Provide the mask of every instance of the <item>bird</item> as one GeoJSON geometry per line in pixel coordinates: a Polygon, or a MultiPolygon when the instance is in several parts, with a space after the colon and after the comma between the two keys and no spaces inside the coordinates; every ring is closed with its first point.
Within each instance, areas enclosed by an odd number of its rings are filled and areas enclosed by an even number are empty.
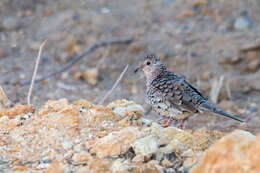
{"type": "Polygon", "coordinates": [[[245,121],[237,116],[229,114],[208,101],[194,86],[189,83],[182,77],[168,70],[164,63],[154,54],[147,54],[144,59],[140,66],[138,66],[135,72],[143,71],[145,75],[146,79],[146,95],[148,103],[152,106],[152,110],[156,113],[161,117],[169,118],[166,124],[163,125],[166,127],[171,126],[173,121],[178,120],[182,120],[178,127],[183,129],[185,121],[191,116],[197,113],[207,112],[223,116],[237,121],[242,123],[245,121]]]}

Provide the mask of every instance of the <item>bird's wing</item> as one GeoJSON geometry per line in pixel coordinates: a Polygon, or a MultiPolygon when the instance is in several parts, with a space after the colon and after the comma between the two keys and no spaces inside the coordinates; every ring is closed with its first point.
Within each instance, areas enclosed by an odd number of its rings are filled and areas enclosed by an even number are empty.
{"type": "Polygon", "coordinates": [[[194,87],[187,82],[182,78],[180,78],[172,81],[171,84],[169,81],[169,88],[171,88],[170,94],[167,96],[167,100],[172,104],[175,106],[178,106],[180,109],[191,112],[196,112],[198,111],[198,107],[201,102],[205,100],[205,99],[199,91],[194,87]]]}

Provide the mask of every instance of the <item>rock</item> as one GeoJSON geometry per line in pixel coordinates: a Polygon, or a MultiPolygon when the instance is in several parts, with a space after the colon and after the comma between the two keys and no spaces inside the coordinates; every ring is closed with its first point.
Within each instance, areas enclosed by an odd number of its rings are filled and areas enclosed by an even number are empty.
{"type": "Polygon", "coordinates": [[[0,110],[0,117],[3,116],[16,117],[18,115],[30,113],[32,113],[36,110],[35,109],[33,106],[29,105],[15,105],[14,107],[10,108],[5,108],[0,110]]]}
{"type": "Polygon", "coordinates": [[[112,164],[110,160],[100,159],[96,159],[92,161],[89,166],[89,170],[84,171],[86,172],[95,173],[100,173],[111,172],[110,167],[111,169],[111,164],[112,164]]]}
{"type": "Polygon", "coordinates": [[[137,104],[132,101],[124,100],[117,100],[113,102],[112,102],[107,105],[108,108],[112,109],[113,112],[120,117],[124,117],[126,116],[135,117],[133,118],[137,119],[141,118],[144,114],[144,110],[141,106],[137,104]]]}
{"type": "Polygon", "coordinates": [[[235,29],[240,30],[248,29],[252,27],[252,24],[250,19],[246,16],[242,16],[238,17],[235,21],[234,26],[235,29]]]}
{"type": "Polygon", "coordinates": [[[83,80],[84,78],[84,74],[81,72],[76,72],[74,75],[75,78],[79,80],[83,80]]]}
{"type": "Polygon", "coordinates": [[[209,81],[211,77],[212,73],[211,75],[211,71],[206,71],[202,73],[200,77],[202,81],[209,81]]]}
{"type": "Polygon", "coordinates": [[[197,0],[193,1],[193,4],[191,4],[195,7],[206,6],[207,5],[207,1],[205,0],[197,0]]]}
{"type": "Polygon", "coordinates": [[[174,164],[167,159],[165,159],[161,162],[162,166],[167,167],[172,167],[173,165],[174,164]]]}
{"type": "Polygon", "coordinates": [[[143,163],[145,158],[144,159],[144,155],[143,155],[139,154],[141,155],[137,155],[132,159],[132,163],[133,162],[137,164],[139,164],[143,163]]]}
{"type": "Polygon", "coordinates": [[[260,60],[258,59],[257,59],[250,61],[247,65],[247,67],[246,67],[248,71],[252,72],[256,72],[260,66],[260,60]]]}
{"type": "Polygon", "coordinates": [[[83,76],[86,81],[90,84],[92,85],[96,85],[98,82],[98,74],[99,76],[98,68],[91,68],[87,70],[86,71],[83,76]]]}
{"type": "Polygon", "coordinates": [[[73,147],[73,143],[70,141],[64,141],[62,144],[63,149],[68,150],[72,148],[73,147]]]}
{"type": "Polygon", "coordinates": [[[10,108],[10,107],[12,103],[8,98],[1,86],[0,87],[0,109],[6,108],[10,108]]]}
{"type": "Polygon", "coordinates": [[[118,119],[118,118],[112,110],[106,107],[100,106],[94,106],[90,109],[88,110],[85,116],[86,120],[89,125],[93,127],[94,126],[102,126],[103,124],[103,122],[109,122],[113,123],[117,121],[118,119]]]}
{"type": "Polygon", "coordinates": [[[13,16],[11,16],[3,18],[2,24],[4,29],[9,30],[15,30],[19,28],[20,27],[20,23],[18,19],[17,18],[13,16]]]}
{"type": "Polygon", "coordinates": [[[98,82],[99,72],[98,68],[91,68],[87,70],[86,70],[83,75],[83,78],[91,85],[97,85],[98,82]]]}
{"type": "Polygon", "coordinates": [[[138,53],[145,49],[145,44],[140,42],[133,42],[130,47],[131,52],[136,53],[138,53]]]}
{"type": "Polygon", "coordinates": [[[133,168],[133,173],[163,173],[163,167],[159,165],[158,161],[152,160],[148,162],[149,163],[144,164],[141,166],[140,166],[133,168]]]}
{"type": "MultiPolygon", "coordinates": [[[[25,166],[15,166],[13,169],[13,171],[26,171],[28,168],[25,166]]],[[[3,170],[3,172],[4,172],[4,171],[3,170]]]]}
{"type": "Polygon", "coordinates": [[[110,133],[110,134],[96,141],[92,146],[90,150],[90,153],[94,153],[98,156],[96,157],[102,158],[106,157],[115,156],[127,151],[131,146],[132,143],[136,141],[135,140],[141,137],[142,135],[140,131],[135,127],[127,127],[117,132],[110,133]]]}
{"type": "Polygon", "coordinates": [[[65,173],[65,169],[66,167],[64,163],[59,161],[60,162],[55,162],[52,164],[51,165],[45,172],[48,173],[65,173]]]}
{"type": "Polygon", "coordinates": [[[209,173],[207,172],[216,173],[224,173],[228,172],[245,173],[249,172],[252,173],[256,173],[260,172],[260,136],[257,137],[246,131],[240,130],[236,130],[231,133],[225,136],[218,141],[207,150],[201,162],[198,166],[193,169],[192,173],[209,173]]]}
{"type": "Polygon", "coordinates": [[[84,152],[74,154],[72,158],[73,161],[76,162],[87,162],[88,163],[92,161],[93,159],[91,155],[90,154],[90,153],[84,151],[84,152]]]}
{"type": "Polygon", "coordinates": [[[239,53],[239,52],[234,49],[230,49],[232,50],[224,50],[220,53],[220,57],[219,62],[221,64],[228,64],[233,65],[238,63],[241,62],[242,58],[242,57],[239,53]]]}
{"type": "Polygon", "coordinates": [[[185,131],[175,127],[167,127],[169,128],[164,128],[161,133],[159,140],[159,143],[160,145],[167,144],[173,141],[174,140],[179,142],[177,143],[181,144],[177,146],[182,146],[187,148],[191,147],[195,145],[194,137],[189,133],[185,131]]]}
{"type": "Polygon", "coordinates": [[[132,146],[136,154],[138,155],[138,154],[146,156],[150,155],[154,153],[158,150],[158,140],[155,136],[151,135],[150,135],[148,136],[147,136],[143,138],[137,140],[132,146]]]}
{"type": "Polygon", "coordinates": [[[112,164],[111,169],[112,173],[129,173],[129,171],[128,171],[130,167],[126,164],[128,163],[123,163],[123,159],[119,159],[115,160],[112,164]]]}

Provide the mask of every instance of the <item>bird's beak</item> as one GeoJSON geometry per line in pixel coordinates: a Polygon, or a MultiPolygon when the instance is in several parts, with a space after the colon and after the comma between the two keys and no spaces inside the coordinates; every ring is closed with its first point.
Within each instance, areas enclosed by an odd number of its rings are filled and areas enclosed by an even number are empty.
{"type": "Polygon", "coordinates": [[[135,69],[134,73],[138,73],[140,71],[141,67],[139,67],[135,69]]]}
{"type": "Polygon", "coordinates": [[[143,65],[141,65],[137,68],[136,68],[134,72],[136,73],[140,72],[143,68],[143,65]]]}

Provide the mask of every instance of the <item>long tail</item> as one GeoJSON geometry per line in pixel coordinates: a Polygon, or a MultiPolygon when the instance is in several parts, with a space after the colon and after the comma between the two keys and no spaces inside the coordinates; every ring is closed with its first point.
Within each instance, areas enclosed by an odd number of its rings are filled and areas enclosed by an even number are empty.
{"type": "Polygon", "coordinates": [[[207,101],[206,101],[202,103],[201,103],[199,107],[199,109],[201,109],[203,111],[212,112],[216,114],[224,116],[230,118],[234,120],[236,120],[240,122],[244,122],[244,120],[243,120],[238,117],[234,115],[232,115],[216,107],[212,104],[207,101]]]}

